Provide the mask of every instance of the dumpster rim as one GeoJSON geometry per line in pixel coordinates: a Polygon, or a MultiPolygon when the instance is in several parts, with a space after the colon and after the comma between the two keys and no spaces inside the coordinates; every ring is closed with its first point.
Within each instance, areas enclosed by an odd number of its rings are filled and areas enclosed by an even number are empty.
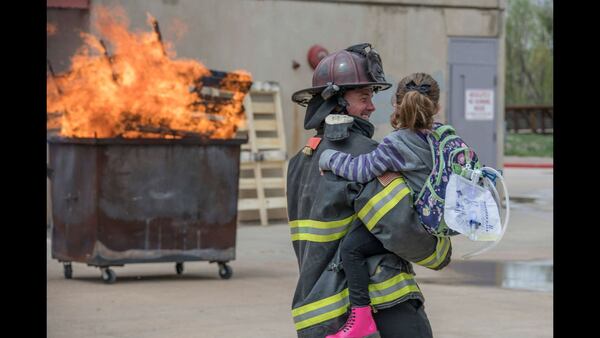
{"type": "Polygon", "coordinates": [[[236,134],[236,137],[231,139],[213,139],[194,137],[188,137],[177,139],[153,138],[80,138],[74,137],[52,136],[47,136],[47,142],[51,144],[72,144],[95,145],[111,145],[115,144],[124,145],[240,145],[248,142],[248,135],[241,136],[236,134]]]}

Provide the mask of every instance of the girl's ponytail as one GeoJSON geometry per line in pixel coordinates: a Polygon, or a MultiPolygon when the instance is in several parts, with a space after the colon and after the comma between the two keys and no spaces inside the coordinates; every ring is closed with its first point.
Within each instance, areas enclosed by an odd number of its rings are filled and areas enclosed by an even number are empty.
{"type": "Polygon", "coordinates": [[[401,80],[396,93],[396,108],[391,117],[391,124],[395,129],[406,128],[413,130],[427,129],[431,130],[433,126],[433,116],[438,112],[439,91],[439,87],[437,83],[430,75],[422,73],[416,73],[408,76],[401,80]]]}

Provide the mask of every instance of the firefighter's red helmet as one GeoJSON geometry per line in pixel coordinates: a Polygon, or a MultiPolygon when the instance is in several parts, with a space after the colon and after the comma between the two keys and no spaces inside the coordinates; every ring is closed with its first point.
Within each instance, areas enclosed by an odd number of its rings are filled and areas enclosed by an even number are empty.
{"type": "Polygon", "coordinates": [[[376,51],[372,49],[370,44],[366,43],[352,46],[344,50],[332,53],[321,60],[314,71],[312,81],[312,87],[298,91],[292,95],[292,100],[302,105],[306,105],[314,95],[321,94],[326,99],[337,92],[343,90],[357,88],[372,87],[375,91],[389,89],[392,85],[386,82],[380,58],[376,51]]]}

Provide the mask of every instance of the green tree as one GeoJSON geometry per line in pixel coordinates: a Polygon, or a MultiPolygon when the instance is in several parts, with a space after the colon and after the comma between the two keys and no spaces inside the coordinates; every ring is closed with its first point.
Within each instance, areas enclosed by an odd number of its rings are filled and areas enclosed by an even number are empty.
{"type": "Polygon", "coordinates": [[[506,105],[523,104],[553,104],[553,3],[549,0],[509,0],[507,4],[506,39],[506,105]]]}

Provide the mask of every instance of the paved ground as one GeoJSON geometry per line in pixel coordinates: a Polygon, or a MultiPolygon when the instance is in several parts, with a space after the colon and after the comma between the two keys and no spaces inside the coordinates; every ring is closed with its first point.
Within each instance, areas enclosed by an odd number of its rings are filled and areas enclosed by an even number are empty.
{"type": "MultiPolygon", "coordinates": [[[[47,336],[64,338],[103,337],[295,337],[290,311],[291,300],[297,276],[297,268],[290,242],[288,226],[282,223],[266,227],[241,225],[238,230],[237,259],[231,263],[235,275],[229,280],[220,280],[216,265],[203,262],[186,263],[184,275],[176,276],[173,263],[134,264],[114,268],[118,278],[116,284],[108,285],[100,281],[99,269],[73,263],[73,280],[64,280],[61,265],[50,257],[50,238],[48,243],[47,276],[47,336]]],[[[503,241],[494,249],[469,261],[460,261],[459,256],[473,248],[467,241],[454,240],[455,250],[454,261],[447,269],[438,272],[416,267],[417,279],[426,297],[426,309],[436,337],[552,337],[553,292],[501,288],[503,265],[516,261],[553,261],[552,169],[506,169],[505,174],[513,200],[510,225],[503,241]],[[470,275],[452,268],[470,265],[470,275]],[[476,279],[488,280],[477,285],[476,279]]]]}

